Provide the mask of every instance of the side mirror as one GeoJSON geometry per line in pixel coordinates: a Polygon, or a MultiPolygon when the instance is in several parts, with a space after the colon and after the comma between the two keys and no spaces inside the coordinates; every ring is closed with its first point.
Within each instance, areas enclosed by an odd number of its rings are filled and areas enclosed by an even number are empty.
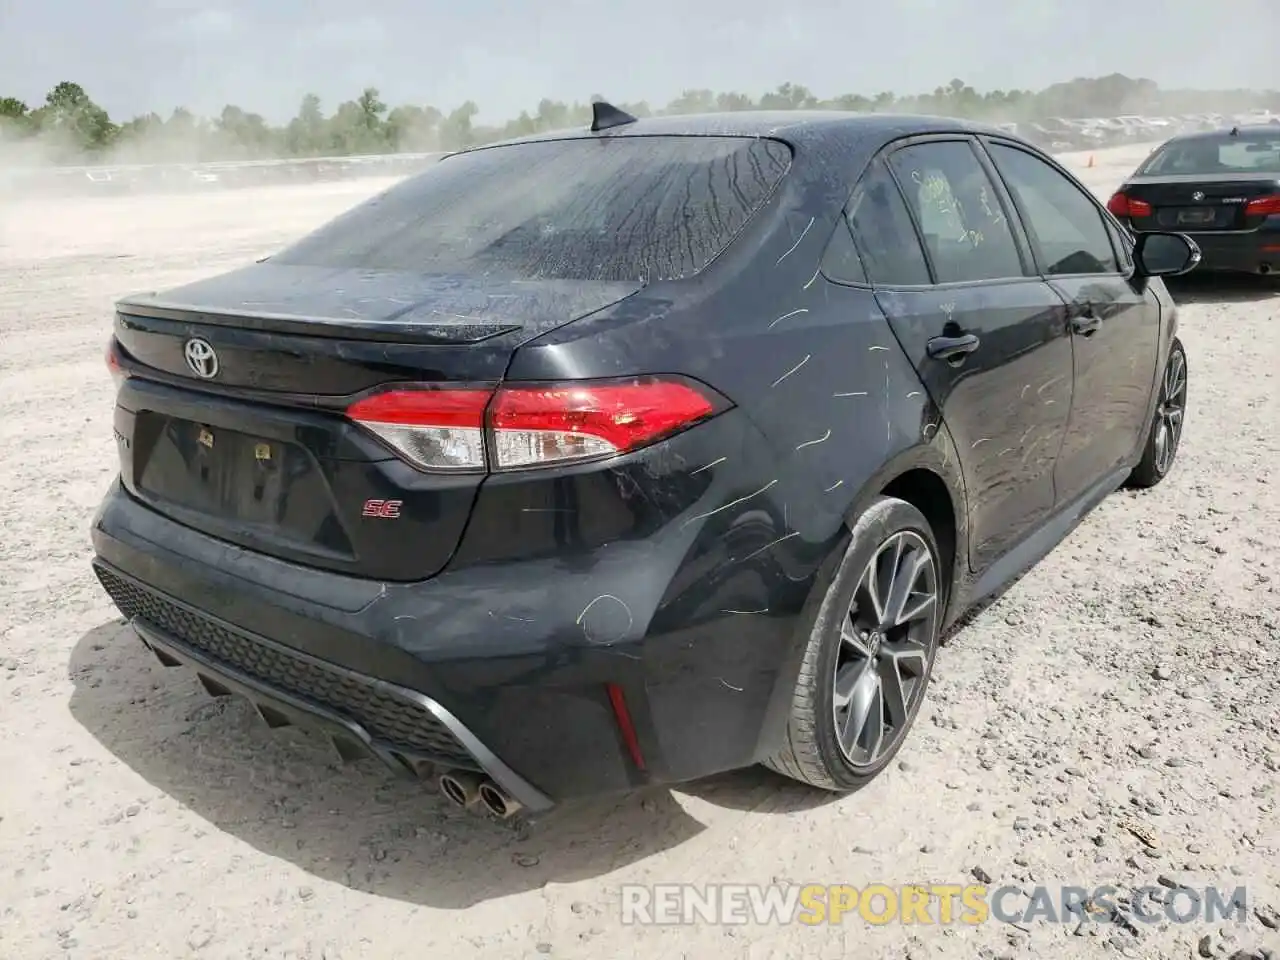
{"type": "Polygon", "coordinates": [[[1146,277],[1176,276],[1189,272],[1201,262],[1201,252],[1199,246],[1189,237],[1180,233],[1141,232],[1136,235],[1133,256],[1138,275],[1146,277]]]}

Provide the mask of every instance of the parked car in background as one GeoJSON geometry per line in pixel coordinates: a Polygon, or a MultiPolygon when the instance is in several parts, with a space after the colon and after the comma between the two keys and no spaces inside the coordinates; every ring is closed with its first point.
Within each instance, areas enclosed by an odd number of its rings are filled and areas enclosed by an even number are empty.
{"type": "Polygon", "coordinates": [[[1117,143],[1122,143],[1130,139],[1130,128],[1117,118],[1092,118],[1086,121],[1090,129],[1100,134],[1104,140],[1117,143]]]}
{"type": "Polygon", "coordinates": [[[1179,230],[1191,236],[1202,251],[1201,270],[1270,274],[1280,271],[1280,128],[1271,124],[1258,125],[1186,134],[1172,138],[1155,150],[1124,182],[1110,200],[1107,207],[1138,236],[1147,231],[1179,230]]]}

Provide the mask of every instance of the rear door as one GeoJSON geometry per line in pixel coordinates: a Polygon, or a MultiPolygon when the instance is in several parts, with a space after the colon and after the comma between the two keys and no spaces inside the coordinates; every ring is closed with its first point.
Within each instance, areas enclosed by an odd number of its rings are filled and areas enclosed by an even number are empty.
{"type": "Polygon", "coordinates": [[[1032,275],[1030,260],[1010,216],[1009,204],[989,175],[969,137],[915,139],[901,144],[867,171],[850,204],[850,223],[883,311],[941,413],[957,447],[966,486],[972,567],[980,572],[1025,536],[1054,508],[1053,465],[1072,399],[1071,358],[1063,303],[1042,280],[1032,275]]]}
{"type": "Polygon", "coordinates": [[[1075,384],[1071,415],[1056,468],[1057,497],[1063,503],[1073,500],[1125,463],[1147,428],[1148,404],[1155,379],[1160,347],[1161,306],[1146,284],[1131,279],[1126,250],[1116,250],[1104,211],[1096,199],[1050,162],[1013,143],[989,139],[986,145],[1017,206],[1042,273],[1068,306],[1074,348],[1075,384]]]}

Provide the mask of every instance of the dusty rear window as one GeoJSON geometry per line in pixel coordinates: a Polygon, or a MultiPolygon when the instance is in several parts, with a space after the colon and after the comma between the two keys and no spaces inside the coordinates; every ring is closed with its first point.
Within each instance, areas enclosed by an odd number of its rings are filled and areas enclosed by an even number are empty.
{"type": "Polygon", "coordinates": [[[587,280],[654,280],[687,277],[700,271],[726,247],[785,175],[791,160],[791,149],[776,140],[720,137],[628,136],[512,144],[459,154],[351,210],[272,258],[273,262],[324,267],[490,275],[503,278],[587,280]]]}
{"type": "Polygon", "coordinates": [[[1147,176],[1172,175],[1204,175],[1250,173],[1280,173],[1280,127],[1275,133],[1226,135],[1173,142],[1162,147],[1139,168],[1138,175],[1147,176]]]}

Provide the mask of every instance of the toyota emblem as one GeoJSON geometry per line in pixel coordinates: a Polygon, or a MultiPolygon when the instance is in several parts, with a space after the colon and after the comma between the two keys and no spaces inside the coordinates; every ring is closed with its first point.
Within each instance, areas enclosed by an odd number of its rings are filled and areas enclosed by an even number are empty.
{"type": "Polygon", "coordinates": [[[1197,191],[1192,194],[1192,199],[1197,202],[1205,200],[1205,194],[1201,191],[1197,191]]]}
{"type": "Polygon", "coordinates": [[[211,345],[206,340],[199,338],[192,338],[185,343],[184,354],[187,365],[196,376],[208,380],[217,376],[219,369],[219,361],[216,353],[211,345]]]}

